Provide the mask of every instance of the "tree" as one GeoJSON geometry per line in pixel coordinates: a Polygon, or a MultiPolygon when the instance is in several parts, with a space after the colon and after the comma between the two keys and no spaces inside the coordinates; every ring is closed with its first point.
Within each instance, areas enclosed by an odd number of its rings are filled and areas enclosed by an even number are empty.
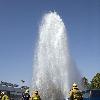
{"type": "Polygon", "coordinates": [[[91,82],[91,89],[100,89],[100,73],[97,73],[93,78],[91,82]]]}
{"type": "Polygon", "coordinates": [[[89,89],[90,87],[90,85],[87,78],[85,77],[83,77],[82,80],[82,84],[85,89],[89,89]]]}

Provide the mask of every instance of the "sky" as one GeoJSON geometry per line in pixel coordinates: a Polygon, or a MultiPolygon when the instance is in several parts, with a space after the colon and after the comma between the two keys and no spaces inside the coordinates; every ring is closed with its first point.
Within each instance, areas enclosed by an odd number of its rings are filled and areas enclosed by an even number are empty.
{"type": "Polygon", "coordinates": [[[49,12],[50,11],[55,11],[59,14],[63,21],[66,27],[67,31],[69,47],[71,55],[76,64],[79,69],[81,74],[89,79],[89,82],[97,72],[100,72],[100,0],[0,0],[0,81],[5,81],[15,83],[21,85],[20,79],[21,80],[25,80],[25,85],[31,85],[32,75],[33,54],[35,46],[35,40],[36,42],[39,26],[39,25],[44,14],[49,12]]]}

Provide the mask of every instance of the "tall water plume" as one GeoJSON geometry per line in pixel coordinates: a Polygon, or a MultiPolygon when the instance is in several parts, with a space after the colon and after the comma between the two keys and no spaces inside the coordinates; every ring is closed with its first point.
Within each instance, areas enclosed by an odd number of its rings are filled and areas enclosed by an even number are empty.
{"type": "Polygon", "coordinates": [[[32,89],[34,90],[38,90],[42,99],[43,100],[64,100],[66,97],[69,90],[74,82],[79,83],[80,79],[80,76],[75,65],[71,59],[68,47],[67,32],[64,24],[62,20],[59,15],[55,12],[50,12],[46,14],[45,14],[42,20],[39,30],[39,34],[35,51],[33,67],[33,76],[32,89]]]}

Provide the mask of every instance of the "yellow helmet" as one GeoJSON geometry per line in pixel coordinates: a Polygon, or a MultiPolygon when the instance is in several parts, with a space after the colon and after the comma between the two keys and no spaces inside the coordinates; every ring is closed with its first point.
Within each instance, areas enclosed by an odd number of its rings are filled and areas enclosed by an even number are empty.
{"type": "Polygon", "coordinates": [[[38,91],[33,92],[36,94],[38,94],[38,91]]]}
{"type": "Polygon", "coordinates": [[[77,87],[77,84],[75,83],[74,82],[73,87],[77,87]]]}
{"type": "Polygon", "coordinates": [[[5,94],[4,90],[3,92],[2,90],[1,94],[5,94]]]}
{"type": "Polygon", "coordinates": [[[29,89],[26,89],[25,93],[29,93],[29,89]]]}

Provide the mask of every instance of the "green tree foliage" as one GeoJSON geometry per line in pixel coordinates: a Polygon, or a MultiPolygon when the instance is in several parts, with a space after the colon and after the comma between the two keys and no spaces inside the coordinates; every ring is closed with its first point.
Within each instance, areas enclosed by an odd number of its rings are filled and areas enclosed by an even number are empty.
{"type": "Polygon", "coordinates": [[[100,89],[100,73],[97,73],[93,78],[91,82],[91,89],[100,89]]]}
{"type": "Polygon", "coordinates": [[[82,84],[85,89],[89,89],[90,87],[90,85],[87,78],[85,77],[83,77],[82,80],[82,84]]]}

